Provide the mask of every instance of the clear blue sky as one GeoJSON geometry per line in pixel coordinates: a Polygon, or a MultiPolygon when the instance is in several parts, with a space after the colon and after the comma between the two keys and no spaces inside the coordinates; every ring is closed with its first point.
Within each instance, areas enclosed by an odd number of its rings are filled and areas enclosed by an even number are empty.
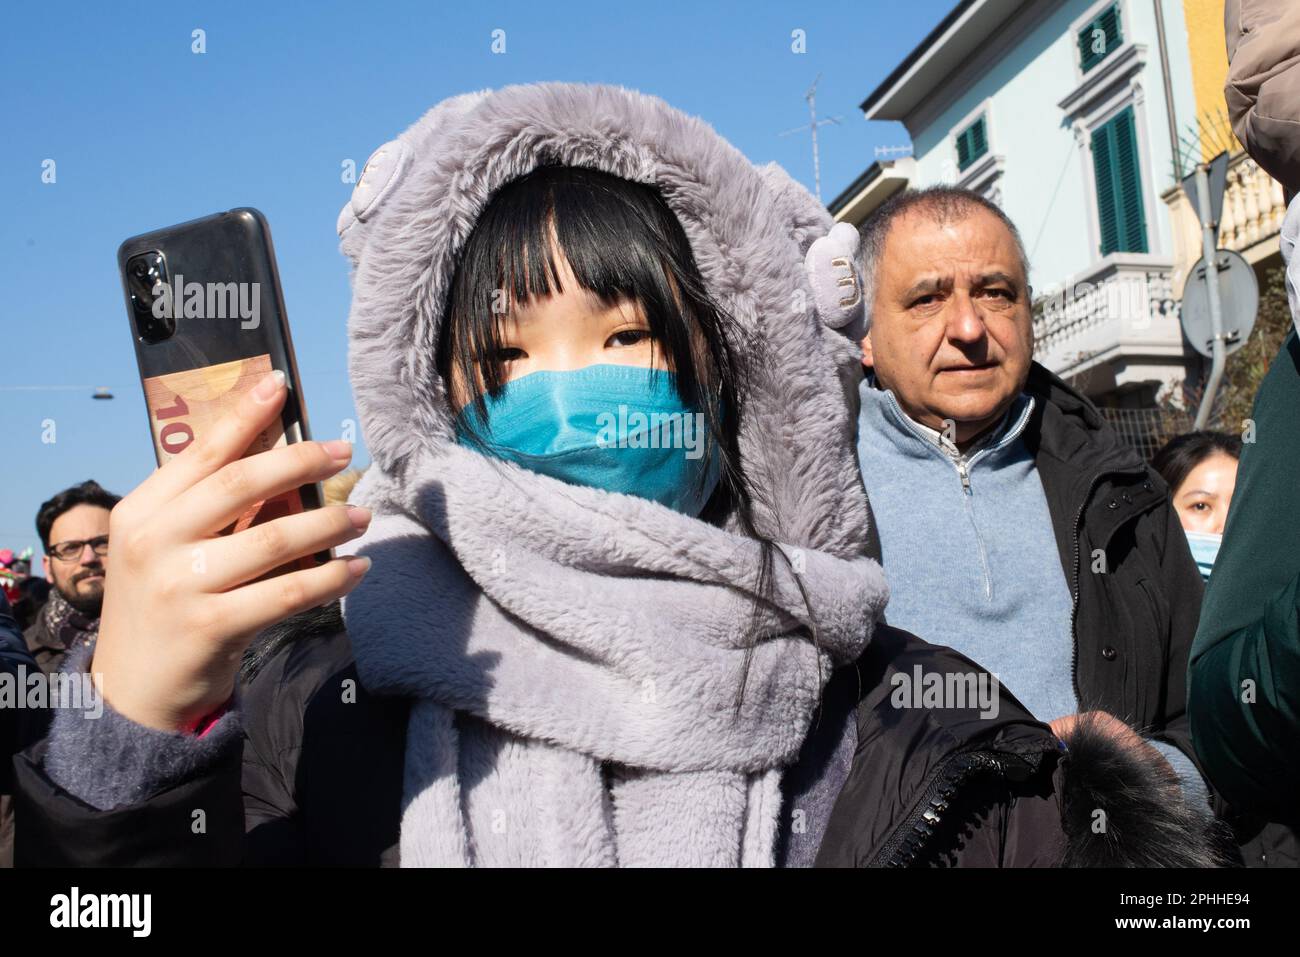
{"type": "Polygon", "coordinates": [[[346,371],[347,269],[333,230],[351,189],[339,179],[345,158],[358,165],[442,98],[464,91],[541,80],[617,83],[655,94],[709,122],[755,162],[777,161],[812,188],[810,139],[777,134],[808,120],[803,94],[820,71],[819,113],[843,120],[820,130],[823,199],[832,199],[874,160],[873,147],[907,143],[901,124],[864,122],[856,106],[951,7],[954,0],[832,0],[819,4],[762,2],[556,3],[438,2],[27,3],[7,5],[0,45],[1,175],[7,207],[0,221],[0,420],[3,424],[0,547],[39,546],[32,523],[38,504],[58,489],[90,477],[123,494],[149,474],[154,462],[115,261],[116,247],[127,236],[237,206],[258,206],[270,222],[315,437],[334,438],[354,412],[346,371]],[[205,29],[207,53],[191,53],[191,31],[205,29]],[[806,30],[807,53],[790,51],[794,29],[806,30]],[[45,159],[56,160],[57,182],[40,182],[45,159]],[[491,53],[491,34],[505,30],[506,54],[491,53]],[[113,389],[112,402],[89,398],[96,385],[113,389]],[[46,419],[54,421],[56,442],[42,442],[46,419]]]}

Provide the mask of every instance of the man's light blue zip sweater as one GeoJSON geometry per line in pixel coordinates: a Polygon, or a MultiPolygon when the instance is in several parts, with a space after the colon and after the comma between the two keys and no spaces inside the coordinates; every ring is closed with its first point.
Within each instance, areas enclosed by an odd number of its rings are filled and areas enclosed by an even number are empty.
{"type": "MultiPolygon", "coordinates": [[[[885,616],[890,624],[961,652],[995,675],[1036,717],[1045,722],[1079,711],[1071,670],[1074,645],[1072,626],[1073,598],[1061,564],[1045,493],[1023,433],[1033,412],[1034,398],[1021,394],[991,434],[962,454],[946,437],[909,419],[890,390],[877,389],[869,375],[860,386],[859,461],[880,538],[882,561],[892,592],[885,616]]],[[[1178,773],[1189,799],[1208,812],[1208,794],[1191,761],[1172,745],[1151,741],[1178,773]]]]}

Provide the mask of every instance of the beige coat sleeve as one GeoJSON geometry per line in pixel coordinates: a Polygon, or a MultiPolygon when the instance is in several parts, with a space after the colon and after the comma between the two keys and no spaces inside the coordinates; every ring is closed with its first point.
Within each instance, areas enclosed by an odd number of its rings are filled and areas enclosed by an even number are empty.
{"type": "Polygon", "coordinates": [[[1291,191],[1300,190],[1300,0],[1226,0],[1225,23],[1229,71],[1224,93],[1234,133],[1258,164],[1291,191]]]}

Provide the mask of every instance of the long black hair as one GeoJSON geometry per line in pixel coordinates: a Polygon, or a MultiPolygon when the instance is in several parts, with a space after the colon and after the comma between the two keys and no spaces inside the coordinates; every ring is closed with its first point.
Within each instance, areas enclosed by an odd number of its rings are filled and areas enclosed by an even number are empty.
{"type": "Polygon", "coordinates": [[[1151,464],[1165,480],[1172,496],[1176,493],[1193,469],[1215,454],[1224,454],[1236,460],[1241,459],[1242,441],[1237,435],[1208,430],[1187,433],[1171,439],[1154,455],[1151,464]]]}
{"type": "Polygon", "coordinates": [[[440,331],[436,368],[446,384],[456,380],[474,390],[478,413],[485,413],[485,395],[495,395],[505,386],[501,331],[503,293],[511,304],[562,290],[555,260],[556,250],[566,259],[578,284],[609,307],[630,301],[642,308],[653,342],[675,374],[678,393],[685,404],[703,412],[711,440],[709,454],[720,456],[720,483],[699,518],[717,525],[733,515],[742,533],[760,542],[761,558],[755,586],[755,623],[772,592],[773,543],[757,533],[753,519],[754,490],[739,455],[738,436],[744,418],[747,369],[761,358],[738,349],[739,325],[709,294],[681,224],[656,188],[589,168],[547,164],[506,184],[491,197],[460,253],[440,331]]]}

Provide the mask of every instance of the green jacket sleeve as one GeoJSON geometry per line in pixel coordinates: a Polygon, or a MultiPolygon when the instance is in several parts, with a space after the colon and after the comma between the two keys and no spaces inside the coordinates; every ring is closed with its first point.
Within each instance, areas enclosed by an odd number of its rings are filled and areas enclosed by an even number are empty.
{"type": "Polygon", "coordinates": [[[1235,808],[1290,823],[1300,820],[1300,343],[1292,331],[1272,365],[1257,395],[1253,413],[1254,440],[1245,443],[1223,543],[1212,573],[1190,659],[1188,709],[1194,746],[1213,785],[1235,808]]]}

